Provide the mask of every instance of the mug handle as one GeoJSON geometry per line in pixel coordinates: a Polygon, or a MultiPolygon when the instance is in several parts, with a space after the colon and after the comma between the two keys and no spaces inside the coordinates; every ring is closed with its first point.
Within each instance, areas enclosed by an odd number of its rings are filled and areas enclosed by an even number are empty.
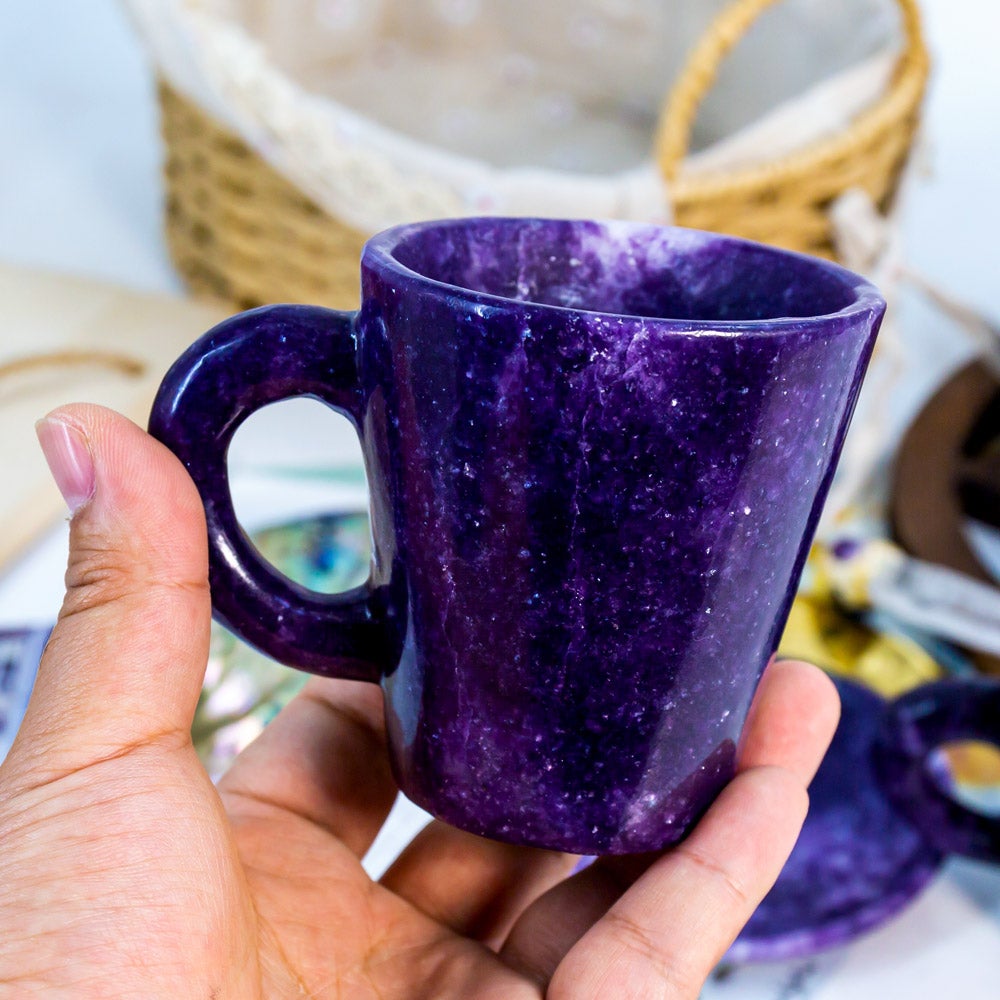
{"type": "Polygon", "coordinates": [[[209,577],[215,618],[247,642],[282,663],[319,674],[378,682],[395,666],[401,644],[397,626],[400,616],[388,582],[375,583],[375,575],[387,576],[373,556],[373,573],[365,584],[343,593],[322,595],[288,579],[262,558],[236,519],[229,486],[226,454],[236,429],[250,414],[270,403],[301,396],[315,397],[350,420],[363,444],[364,396],[359,379],[356,330],[357,314],[304,305],[276,305],[243,312],[220,323],[192,345],[165,375],[152,408],[148,431],[179,456],[200,493],[208,523],[209,577]]]}
{"type": "Polygon", "coordinates": [[[984,678],[929,682],[888,703],[875,750],[875,764],[883,788],[894,804],[937,850],[983,860],[1000,861],[1000,816],[990,816],[967,808],[948,795],[935,780],[929,768],[929,755],[946,743],[961,740],[982,740],[1000,746],[1000,684],[984,678]]]}

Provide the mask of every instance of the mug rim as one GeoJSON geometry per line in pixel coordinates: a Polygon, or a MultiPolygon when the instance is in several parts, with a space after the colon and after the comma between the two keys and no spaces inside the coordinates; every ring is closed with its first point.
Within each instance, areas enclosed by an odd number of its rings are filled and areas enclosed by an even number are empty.
{"type": "Polygon", "coordinates": [[[431,219],[390,227],[372,236],[364,245],[361,257],[362,270],[372,266],[401,280],[417,284],[466,301],[496,308],[518,306],[546,312],[593,316],[608,320],[628,320],[676,327],[678,333],[723,337],[738,334],[773,335],[780,331],[836,325],[862,314],[883,315],[886,308],[885,298],[870,280],[833,261],[736,236],[685,227],[627,220],[495,215],[431,219]],[[506,223],[518,226],[531,224],[592,225],[633,232],[650,231],[670,231],[684,234],[684,239],[701,246],[710,243],[722,244],[746,251],[763,252],[772,257],[796,261],[817,273],[831,277],[843,287],[850,300],[840,310],[810,315],[784,316],[756,319],[690,319],[560,305],[529,298],[519,299],[433,278],[402,263],[394,253],[403,242],[416,234],[442,228],[465,228],[471,225],[506,223]]]}

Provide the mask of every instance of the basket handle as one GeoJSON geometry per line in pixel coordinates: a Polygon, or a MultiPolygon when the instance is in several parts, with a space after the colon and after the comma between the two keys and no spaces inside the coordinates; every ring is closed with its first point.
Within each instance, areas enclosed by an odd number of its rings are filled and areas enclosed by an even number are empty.
{"type": "MultiPolygon", "coordinates": [[[[782,0],[735,0],[718,14],[690,54],[665,103],[656,132],[654,148],[662,173],[668,183],[675,179],[688,152],[694,124],[702,102],[715,81],[723,60],[764,12],[782,0]]],[[[917,0],[894,0],[900,10],[905,44],[894,71],[894,80],[901,79],[903,69],[911,63],[925,64],[928,58],[917,0]]],[[[895,111],[898,100],[891,87],[861,118],[877,120],[895,111]]]]}

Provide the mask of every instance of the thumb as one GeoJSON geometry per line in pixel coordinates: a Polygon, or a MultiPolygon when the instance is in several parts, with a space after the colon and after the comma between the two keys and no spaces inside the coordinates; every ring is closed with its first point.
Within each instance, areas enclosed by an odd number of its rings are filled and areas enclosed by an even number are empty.
{"type": "Polygon", "coordinates": [[[100,406],[76,405],[58,409],[37,424],[38,437],[54,478],[72,511],[65,601],[41,662],[33,695],[12,755],[33,772],[33,780],[45,780],[155,743],[186,744],[207,661],[210,619],[205,522],[196,488],[175,456],[125,418],[100,406]]]}

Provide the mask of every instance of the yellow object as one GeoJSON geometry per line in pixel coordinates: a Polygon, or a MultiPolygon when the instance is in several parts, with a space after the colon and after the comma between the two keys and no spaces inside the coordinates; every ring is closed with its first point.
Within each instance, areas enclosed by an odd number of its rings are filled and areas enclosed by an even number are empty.
{"type": "Polygon", "coordinates": [[[856,554],[847,559],[839,558],[829,549],[822,546],[815,546],[810,556],[815,562],[817,575],[829,588],[838,603],[852,611],[867,610],[871,604],[869,590],[871,581],[900,564],[902,554],[897,546],[883,539],[873,538],[860,543],[856,554]]]}
{"type": "Polygon", "coordinates": [[[939,678],[943,672],[940,666],[920,645],[904,636],[879,633],[843,615],[832,602],[820,596],[801,594],[794,601],[785,631],[779,644],[779,656],[804,659],[832,672],[864,684],[886,697],[894,697],[916,686],[939,678]]]}
{"type": "Polygon", "coordinates": [[[987,789],[1000,786],[1000,749],[991,744],[975,741],[965,741],[945,746],[944,751],[947,758],[949,768],[958,784],[987,789]]]}

